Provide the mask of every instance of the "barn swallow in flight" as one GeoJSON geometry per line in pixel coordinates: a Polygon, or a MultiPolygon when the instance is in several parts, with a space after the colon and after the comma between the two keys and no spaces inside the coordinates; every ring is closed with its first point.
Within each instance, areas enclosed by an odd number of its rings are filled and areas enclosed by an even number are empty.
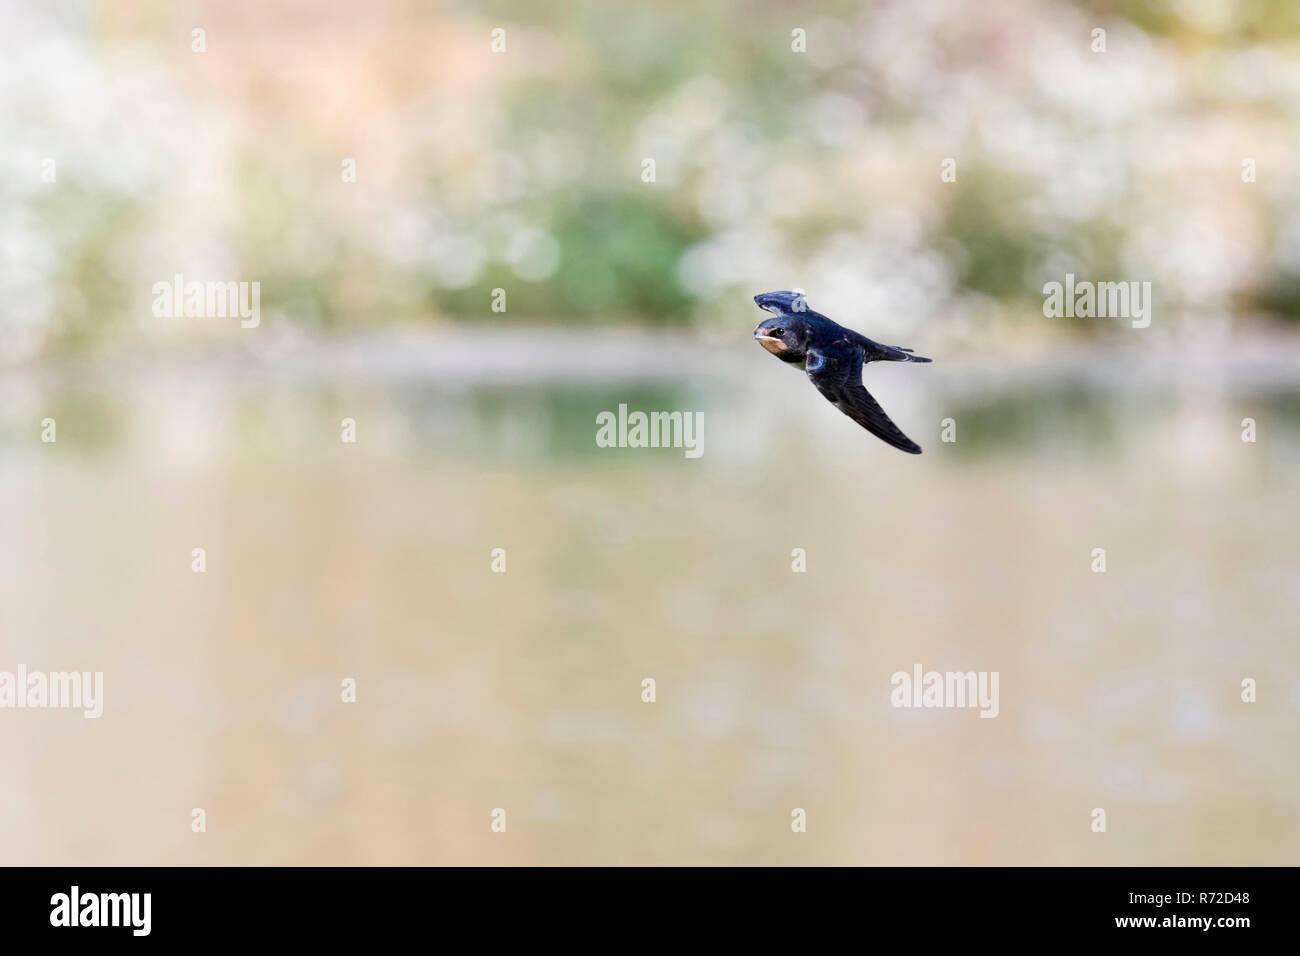
{"type": "Polygon", "coordinates": [[[861,383],[864,362],[883,361],[930,362],[931,359],[913,355],[912,350],[880,344],[809,309],[803,295],[788,291],[774,291],[755,296],[754,301],[762,309],[773,314],[757,326],[753,338],[782,361],[802,367],[821,394],[841,411],[872,434],[894,447],[912,454],[920,454],[922,450],[893,423],[861,383]]]}

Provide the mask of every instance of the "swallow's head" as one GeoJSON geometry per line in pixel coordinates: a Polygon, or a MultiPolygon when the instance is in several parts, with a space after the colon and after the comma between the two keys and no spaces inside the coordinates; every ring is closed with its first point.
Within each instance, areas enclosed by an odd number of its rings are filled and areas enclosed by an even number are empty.
{"type": "Polygon", "coordinates": [[[799,362],[805,360],[812,330],[804,319],[795,314],[776,314],[761,322],[754,332],[754,338],[768,351],[787,362],[799,362]]]}
{"type": "Polygon", "coordinates": [[[806,301],[802,293],[790,291],[773,291],[754,296],[755,303],[762,309],[777,315],[807,312],[808,308],[806,301]]]}

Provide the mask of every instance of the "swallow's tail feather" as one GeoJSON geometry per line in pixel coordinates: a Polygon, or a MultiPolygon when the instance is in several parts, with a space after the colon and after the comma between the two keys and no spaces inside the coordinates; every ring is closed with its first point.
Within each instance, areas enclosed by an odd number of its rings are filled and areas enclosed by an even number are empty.
{"type": "Polygon", "coordinates": [[[887,361],[898,361],[907,362],[930,363],[932,360],[926,357],[914,355],[912,349],[892,346],[881,346],[882,352],[881,359],[887,361]]]}
{"type": "Polygon", "coordinates": [[[885,345],[877,342],[851,330],[846,330],[851,341],[856,342],[863,350],[863,360],[868,362],[877,361],[889,361],[931,363],[931,358],[914,355],[912,349],[901,347],[885,345]]]}

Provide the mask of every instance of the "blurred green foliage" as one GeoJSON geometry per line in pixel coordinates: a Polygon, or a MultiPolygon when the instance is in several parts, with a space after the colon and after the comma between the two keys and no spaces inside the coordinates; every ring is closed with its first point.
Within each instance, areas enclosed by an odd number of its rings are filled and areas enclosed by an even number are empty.
{"type": "Polygon", "coordinates": [[[12,260],[0,288],[11,312],[0,331],[77,351],[149,320],[149,287],[177,272],[262,282],[262,308],[289,322],[334,329],[391,321],[494,320],[493,290],[507,290],[509,320],[690,323],[749,312],[748,296],[767,287],[796,285],[898,312],[910,321],[970,313],[967,300],[995,299],[1006,318],[1040,315],[1043,284],[1068,269],[1100,278],[1151,280],[1174,313],[1205,309],[1300,317],[1300,197],[1278,176],[1293,138],[1300,6],[1262,2],[1186,7],[1156,1],[1028,4],[1020,11],[898,1],[872,5],[507,3],[436,10],[398,0],[371,9],[322,12],[309,42],[285,24],[232,20],[221,31],[230,50],[259,50],[244,76],[178,48],[161,25],[142,20],[27,19],[14,84],[50,106],[39,112],[19,96],[0,110],[0,127],[26,146],[24,177],[47,151],[61,160],[58,183],[0,192],[12,260]],[[1235,164],[1246,149],[1259,153],[1260,181],[1244,187],[1235,164]],[[509,53],[492,55],[487,36],[498,23],[509,31],[509,53]],[[1110,49],[1101,57],[1088,48],[1094,23],[1109,29],[1110,49]],[[356,183],[339,180],[340,156],[359,161],[356,183]],[[957,160],[957,181],[939,180],[943,158],[957,160]],[[52,50],[69,58],[57,72],[43,67],[52,50]],[[657,180],[642,181],[644,159],[657,160],[657,180]],[[1187,140],[1201,129],[1216,131],[1210,144],[1187,140]],[[1162,167],[1151,156],[1184,148],[1162,167]]]}

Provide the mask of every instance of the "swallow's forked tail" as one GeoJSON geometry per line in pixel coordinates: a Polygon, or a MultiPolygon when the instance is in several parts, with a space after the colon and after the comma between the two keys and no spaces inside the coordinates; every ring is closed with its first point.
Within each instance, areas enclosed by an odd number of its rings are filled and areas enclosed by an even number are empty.
{"type": "Polygon", "coordinates": [[[912,354],[913,350],[907,348],[892,346],[885,346],[886,353],[883,358],[887,361],[901,361],[908,362],[929,363],[933,361],[929,358],[912,354]]]}

